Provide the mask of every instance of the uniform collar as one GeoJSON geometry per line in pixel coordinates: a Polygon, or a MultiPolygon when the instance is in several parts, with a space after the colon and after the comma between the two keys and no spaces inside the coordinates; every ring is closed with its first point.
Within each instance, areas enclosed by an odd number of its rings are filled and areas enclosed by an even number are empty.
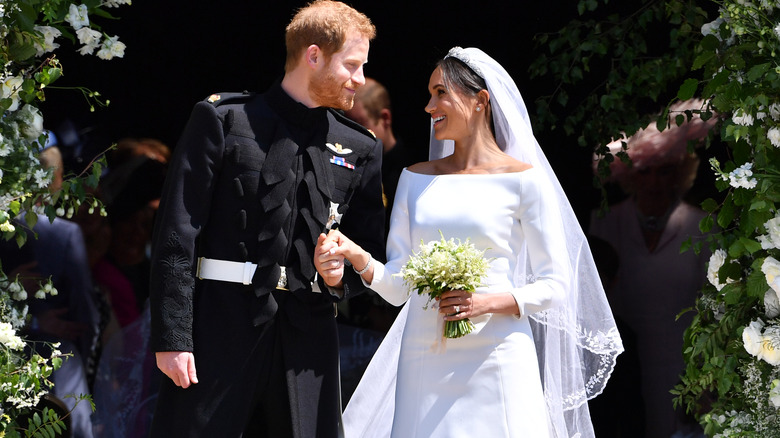
{"type": "Polygon", "coordinates": [[[312,128],[327,120],[327,108],[323,107],[310,108],[301,103],[296,101],[285,92],[281,85],[281,81],[277,81],[266,93],[266,97],[269,104],[280,116],[288,122],[303,128],[312,128]]]}

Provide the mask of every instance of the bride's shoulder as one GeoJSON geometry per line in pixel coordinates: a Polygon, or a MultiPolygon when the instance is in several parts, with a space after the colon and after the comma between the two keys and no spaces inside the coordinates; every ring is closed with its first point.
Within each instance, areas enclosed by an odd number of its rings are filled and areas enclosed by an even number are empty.
{"type": "Polygon", "coordinates": [[[437,162],[440,160],[431,161],[419,162],[407,167],[408,171],[413,173],[431,175],[435,175],[441,173],[437,162]]]}
{"type": "Polygon", "coordinates": [[[534,168],[531,164],[517,160],[512,158],[506,161],[501,167],[501,173],[517,173],[525,171],[534,168]]]}

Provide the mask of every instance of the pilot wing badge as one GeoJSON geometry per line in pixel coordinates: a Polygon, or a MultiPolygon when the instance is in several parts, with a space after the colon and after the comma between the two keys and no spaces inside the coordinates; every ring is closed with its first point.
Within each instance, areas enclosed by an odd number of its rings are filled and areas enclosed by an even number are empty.
{"type": "Polygon", "coordinates": [[[348,154],[352,153],[352,150],[348,148],[345,148],[338,142],[334,144],[330,143],[326,143],[326,147],[327,147],[332,151],[339,155],[348,154]]]}

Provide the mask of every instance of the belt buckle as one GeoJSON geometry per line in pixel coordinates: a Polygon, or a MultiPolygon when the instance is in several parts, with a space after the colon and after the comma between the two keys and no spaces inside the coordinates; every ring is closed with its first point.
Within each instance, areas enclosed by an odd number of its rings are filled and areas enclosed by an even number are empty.
{"type": "Polygon", "coordinates": [[[286,270],[285,266],[280,266],[280,275],[277,284],[276,289],[279,290],[290,291],[287,287],[288,283],[287,279],[286,270]]]}
{"type": "Polygon", "coordinates": [[[203,278],[201,275],[201,263],[204,258],[205,257],[199,257],[197,258],[196,273],[196,277],[199,279],[203,280],[203,278]]]}

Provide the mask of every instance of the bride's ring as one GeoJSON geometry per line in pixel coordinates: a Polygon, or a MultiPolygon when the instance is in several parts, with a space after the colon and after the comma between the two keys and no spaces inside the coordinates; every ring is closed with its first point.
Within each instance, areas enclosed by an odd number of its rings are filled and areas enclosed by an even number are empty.
{"type": "Polygon", "coordinates": [[[459,313],[460,313],[460,306],[456,305],[455,307],[454,305],[454,309],[456,314],[459,313]]]}

